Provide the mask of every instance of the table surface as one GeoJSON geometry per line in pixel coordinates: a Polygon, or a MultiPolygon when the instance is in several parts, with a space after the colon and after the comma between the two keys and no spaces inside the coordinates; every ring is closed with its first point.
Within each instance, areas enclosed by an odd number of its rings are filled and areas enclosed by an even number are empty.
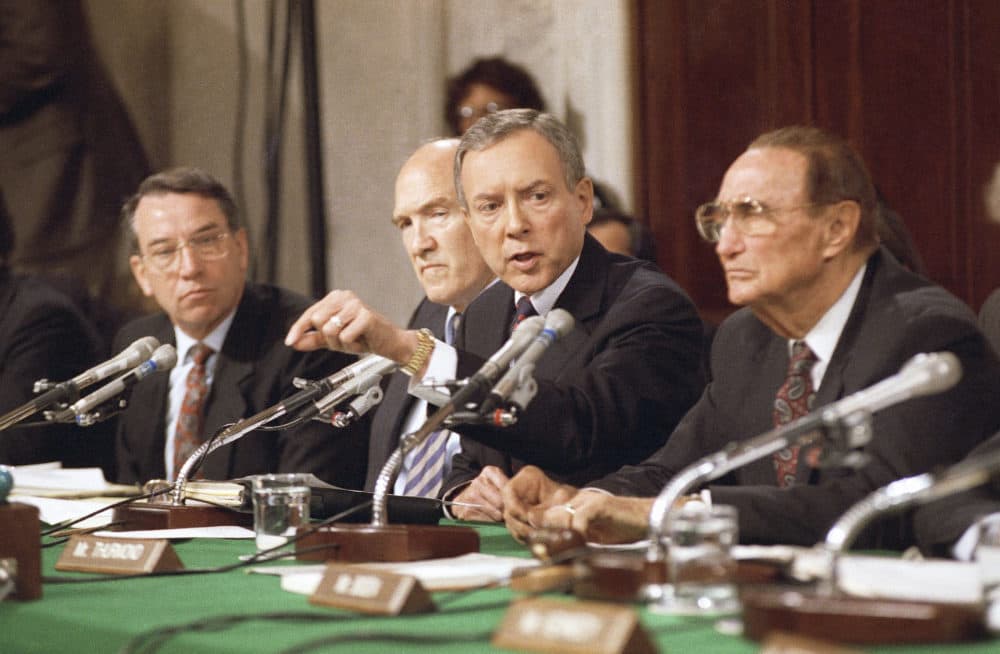
{"type": "MultiPolygon", "coordinates": [[[[312,606],[305,596],[282,591],[277,577],[247,574],[243,569],[224,573],[67,584],[45,583],[43,599],[34,602],[0,602],[0,653],[20,653],[152,651],[234,653],[311,651],[385,652],[390,651],[477,652],[494,651],[489,641],[515,594],[505,588],[433,595],[439,609],[435,613],[398,617],[372,617],[312,606]]],[[[663,652],[701,652],[743,654],[759,651],[759,644],[717,631],[715,620],[660,616],[637,606],[642,624],[663,652]]],[[[239,555],[253,552],[254,542],[199,539],[173,544],[186,568],[209,568],[234,563],[239,555]]],[[[993,654],[1000,650],[1000,642],[996,640],[966,644],[864,648],[867,652],[993,654]]],[[[528,553],[499,526],[477,524],[483,552],[528,557],[528,553]]],[[[53,569],[62,547],[43,549],[43,575],[81,578],[89,575],[58,572],[53,569]]]]}

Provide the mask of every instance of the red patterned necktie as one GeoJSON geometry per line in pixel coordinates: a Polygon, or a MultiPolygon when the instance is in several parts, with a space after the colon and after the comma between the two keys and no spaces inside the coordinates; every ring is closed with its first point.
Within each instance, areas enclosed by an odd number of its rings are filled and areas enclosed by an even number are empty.
{"type": "Polygon", "coordinates": [[[191,348],[190,355],[194,365],[188,374],[185,382],[186,392],[179,411],[175,434],[174,453],[174,476],[179,471],[185,462],[202,443],[202,426],[204,402],[208,391],[206,372],[206,362],[213,352],[211,348],[199,342],[191,348]]]}
{"type": "MultiPolygon", "coordinates": [[[[407,472],[407,479],[403,490],[404,495],[436,498],[440,491],[444,477],[444,469],[447,453],[447,444],[450,433],[446,430],[438,430],[431,433],[424,441],[415,448],[412,463],[407,472]]],[[[461,314],[454,312],[446,326],[445,334],[447,344],[452,344],[460,324],[461,314]]]]}
{"type": "Polygon", "coordinates": [[[517,326],[527,318],[538,315],[537,311],[531,301],[529,296],[525,295],[516,304],[516,313],[511,325],[510,331],[512,332],[517,326]]]}
{"type": "MultiPolygon", "coordinates": [[[[804,341],[795,341],[792,347],[792,353],[785,382],[778,391],[773,408],[773,421],[775,427],[784,425],[811,412],[815,399],[815,395],[811,375],[811,370],[817,361],[816,356],[804,341]]],[[[773,460],[778,486],[783,488],[794,484],[800,446],[791,446],[773,454],[773,460]]]]}

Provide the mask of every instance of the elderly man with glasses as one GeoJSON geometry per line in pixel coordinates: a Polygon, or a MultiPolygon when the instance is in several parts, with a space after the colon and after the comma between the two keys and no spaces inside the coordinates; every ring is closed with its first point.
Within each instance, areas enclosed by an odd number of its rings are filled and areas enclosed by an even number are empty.
{"type": "MultiPolygon", "coordinates": [[[[730,301],[744,307],[720,325],[711,350],[711,383],[665,444],[647,460],[602,478],[583,491],[553,482],[535,468],[525,468],[504,489],[505,520],[515,536],[524,537],[537,527],[573,527],[593,540],[624,541],[645,537],[652,498],[685,466],[736,441],[744,441],[873,384],[899,371],[905,362],[919,352],[950,351],[959,357],[965,374],[951,391],[886,408],[873,418],[874,439],[864,448],[868,463],[856,471],[816,468],[818,451],[789,449],[748,465],[707,487],[702,497],[738,508],[740,537],[743,542],[813,545],[848,507],[872,491],[899,478],[956,461],[1000,426],[1000,415],[992,401],[1000,378],[1000,366],[978,330],[970,309],[944,290],[907,271],[879,244],[875,226],[876,196],[862,159],[843,140],[815,128],[790,127],[760,136],[727,170],[716,200],[697,209],[698,232],[714,246],[724,271],[730,301]]],[[[880,547],[903,547],[913,542],[907,519],[881,522],[862,539],[880,547]]]]}
{"type": "MultiPolygon", "coordinates": [[[[177,347],[178,363],[169,373],[157,373],[134,388],[127,410],[119,417],[116,454],[119,481],[127,483],[174,478],[183,462],[207,438],[227,424],[263,410],[294,390],[293,378],[315,379],[332,373],[355,359],[351,356],[334,352],[300,353],[284,346],[283,337],[293,321],[311,302],[306,298],[277,287],[247,283],[248,241],[233,199],[221,183],[198,168],[178,168],[147,177],[121,211],[132,244],[131,269],[143,293],[157,302],[163,312],[128,323],[115,338],[115,352],[146,335],[177,347]]],[[[202,470],[207,479],[227,479],[264,472],[314,472],[319,478],[345,487],[360,488],[365,475],[367,445],[363,428],[340,434],[317,422],[311,422],[285,431],[256,431],[206,457],[202,470]]]]}

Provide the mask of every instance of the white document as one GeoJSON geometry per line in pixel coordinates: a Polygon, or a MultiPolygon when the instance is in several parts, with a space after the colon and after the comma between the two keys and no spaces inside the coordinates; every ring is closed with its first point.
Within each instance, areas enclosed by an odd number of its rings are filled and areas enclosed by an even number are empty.
{"type": "Polygon", "coordinates": [[[157,539],[187,539],[198,538],[221,539],[253,539],[255,535],[254,530],[236,526],[209,526],[211,527],[126,531],[97,531],[94,535],[103,537],[157,539]]]}
{"type": "Polygon", "coordinates": [[[59,461],[41,464],[11,467],[14,481],[13,496],[28,495],[50,497],[85,497],[139,494],[138,488],[110,483],[106,481],[100,468],[63,468],[59,461]]]}
{"type": "MultiPolygon", "coordinates": [[[[456,557],[409,562],[387,562],[354,564],[359,568],[384,570],[398,574],[412,576],[419,580],[424,588],[430,591],[458,590],[474,588],[492,583],[502,583],[508,581],[515,569],[539,566],[539,561],[528,558],[498,556],[480,553],[471,553],[456,557]]],[[[250,569],[253,573],[277,575],[281,577],[281,587],[286,591],[308,595],[314,592],[322,577],[326,565],[311,565],[307,566],[260,566],[250,569]]]]}

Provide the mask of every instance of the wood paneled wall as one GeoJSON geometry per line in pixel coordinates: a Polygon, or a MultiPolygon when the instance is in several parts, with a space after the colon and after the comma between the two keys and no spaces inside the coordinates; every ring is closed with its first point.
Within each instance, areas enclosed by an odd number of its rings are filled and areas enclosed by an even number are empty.
{"type": "Polygon", "coordinates": [[[1000,157],[1000,3],[993,0],[636,0],[638,107],[636,199],[638,212],[648,219],[657,239],[660,265],[689,292],[706,318],[719,319],[732,310],[712,247],[700,241],[692,224],[695,206],[714,197],[726,168],[757,134],[787,124],[814,124],[844,135],[860,150],[888,204],[903,216],[931,277],[977,309],[991,289],[1000,285],[1000,226],[988,222],[982,200],[984,187],[1000,157]]]}

